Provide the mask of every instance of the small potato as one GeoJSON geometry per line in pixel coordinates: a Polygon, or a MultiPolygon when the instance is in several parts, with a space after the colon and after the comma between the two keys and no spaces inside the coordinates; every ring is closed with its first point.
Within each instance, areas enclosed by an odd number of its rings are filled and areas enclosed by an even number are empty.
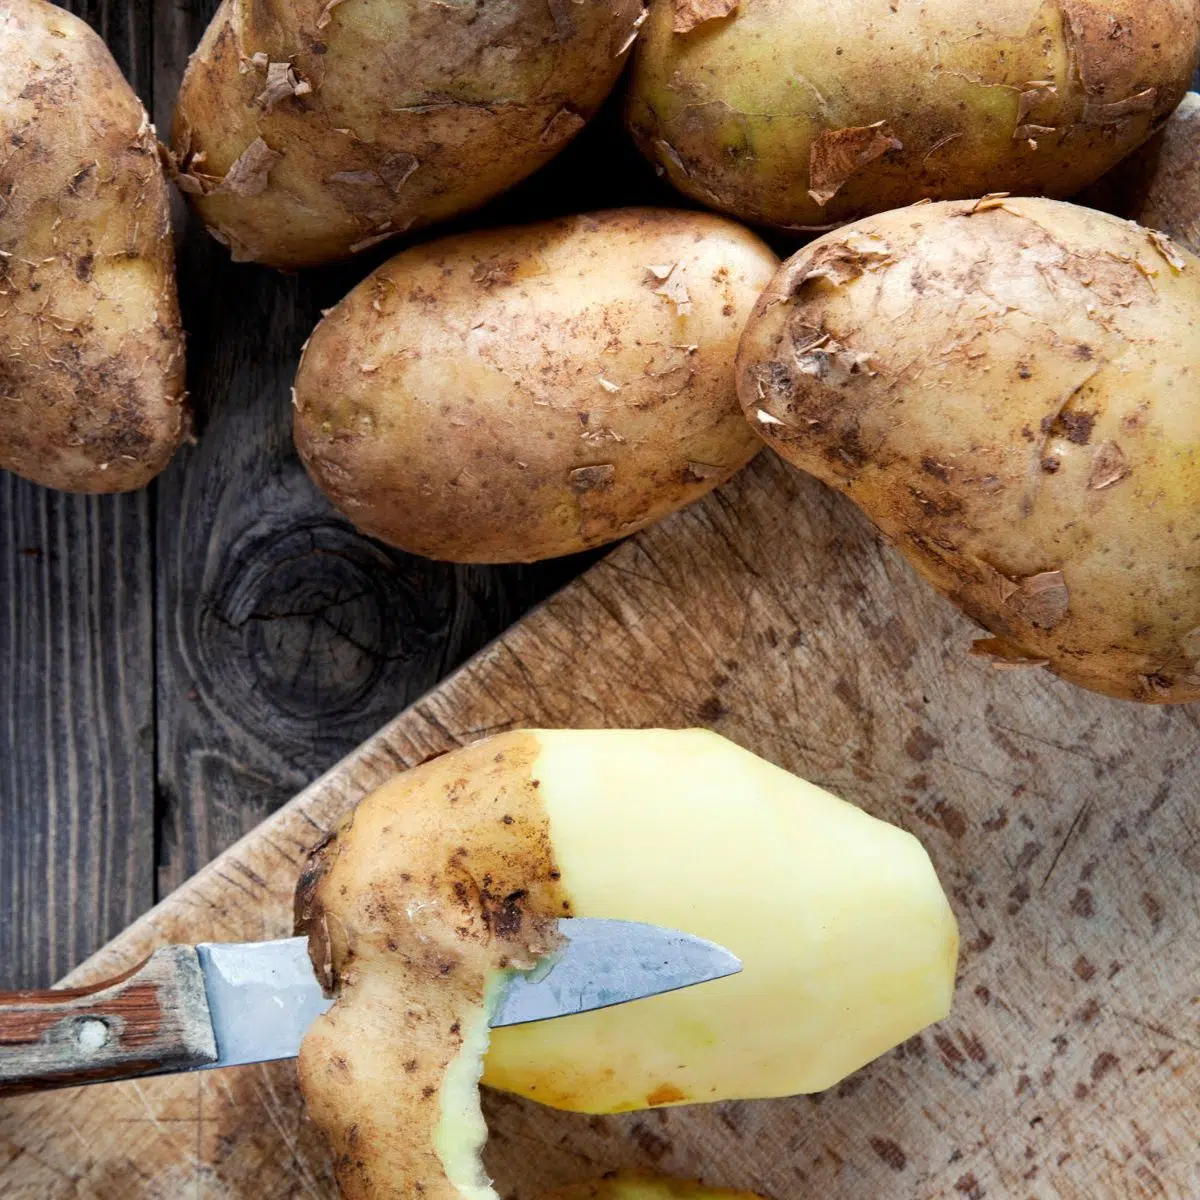
{"type": "Polygon", "coordinates": [[[81,20],[42,0],[0,0],[0,465],[42,485],[78,492],[118,492],[142,487],[167,464],[187,430],[183,341],[176,296],[167,186],[159,163],[153,126],[100,38],[81,20]]]}
{"type": "Polygon", "coordinates": [[[928,581],[996,636],[976,647],[1000,666],[1046,666],[1067,680],[1112,696],[1151,702],[1200,700],[1200,261],[1159,233],[1086,209],[1039,198],[916,206],[867,219],[816,241],[786,263],[755,309],[739,351],[739,393],[749,420],[786,459],[847,493],[928,581]]]}
{"type": "Polygon", "coordinates": [[[638,48],[629,107],[629,125],[642,150],[685,194],[751,222],[787,227],[826,227],[917,201],[971,197],[1000,191],[1067,197],[1090,183],[1142,143],[1178,103],[1196,66],[1200,37],[1200,0],[821,0],[655,0],[638,48]]]}
{"type": "Polygon", "coordinates": [[[705,214],[629,209],[449,238],[403,252],[374,272],[320,323],[304,353],[295,386],[295,435],[301,455],[314,479],[360,529],[419,555],[464,562],[533,561],[594,547],[625,536],[700,497],[745,465],[761,445],[739,415],[733,369],[738,338],[755,300],[778,264],[772,252],[752,234],[726,220],[705,214]]]}
{"type": "Polygon", "coordinates": [[[1083,203],[1135,220],[1140,224],[1163,232],[1196,254],[1200,254],[1200,94],[1190,92],[1159,134],[1135,154],[1120,164],[1080,197],[1083,203]]]}
{"type": "Polygon", "coordinates": [[[234,258],[290,268],[339,260],[398,233],[472,210],[529,175],[563,148],[595,112],[617,81],[644,15],[641,0],[291,0],[224,0],[188,66],[175,111],[173,147],[180,182],[214,236],[229,246],[234,258]]]}

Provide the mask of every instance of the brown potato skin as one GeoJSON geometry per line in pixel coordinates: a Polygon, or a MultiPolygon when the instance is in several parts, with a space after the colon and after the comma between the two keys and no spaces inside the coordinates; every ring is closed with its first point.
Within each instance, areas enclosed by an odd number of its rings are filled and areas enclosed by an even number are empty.
{"type": "Polygon", "coordinates": [[[631,533],[704,495],[747,463],[761,446],[740,416],[733,374],[738,336],[778,260],[762,242],[739,226],[713,215],[632,208],[448,238],[402,252],[368,277],[319,324],[302,357],[295,388],[295,442],[313,478],[360,529],[411,552],[461,563],[534,561],[598,546],[631,533]],[[674,266],[671,280],[684,285],[692,311],[681,313],[649,269],[674,266]]]}
{"type": "Polygon", "coordinates": [[[188,66],[175,112],[172,144],[181,183],[214,236],[229,245],[234,257],[289,269],[343,259],[378,240],[474,209],[530,174],[556,154],[595,112],[617,80],[643,14],[642,0],[490,0],[484,5],[419,0],[224,0],[188,66]],[[228,181],[228,172],[257,138],[277,156],[264,176],[246,186],[228,181]],[[272,101],[266,94],[269,62],[291,65],[299,92],[272,101]]]}
{"type": "Polygon", "coordinates": [[[544,1196],[541,1200],[765,1200],[765,1198],[752,1193],[715,1188],[696,1183],[659,1176],[630,1172],[616,1172],[595,1181],[567,1187],[544,1196]]]}
{"type": "Polygon", "coordinates": [[[824,228],[918,201],[974,197],[999,191],[1067,197],[1089,184],[1142,143],[1178,104],[1195,69],[1200,41],[1200,0],[920,0],[829,0],[811,5],[788,0],[742,0],[731,15],[677,34],[674,0],[656,0],[639,41],[629,100],[629,125],[642,151],[686,194],[747,221],[783,227],[824,228]],[[814,147],[838,131],[858,131],[862,139],[880,121],[891,139],[863,145],[867,159],[838,173],[841,189],[823,203],[810,195],[818,176],[814,147]]]}
{"type": "Polygon", "coordinates": [[[1189,92],[1162,130],[1135,154],[1121,163],[1080,197],[1081,202],[1161,231],[1196,254],[1200,254],[1200,94],[1189,92]]]}
{"type": "Polygon", "coordinates": [[[851,497],[931,584],[996,636],[978,647],[1000,665],[1045,665],[1066,680],[1111,696],[1154,703],[1200,700],[1200,261],[1164,237],[1108,215],[1041,198],[917,206],[868,219],[820,239],[789,260],[760,300],[739,348],[738,387],[747,417],[785,458],[851,497]]]}
{"type": "Polygon", "coordinates": [[[166,465],[187,431],[183,341],[176,295],[167,187],[159,161],[153,127],[100,38],[81,20],[41,0],[0,0],[0,335],[0,466],[39,484],[76,492],[120,492],[142,487],[166,465]]]}
{"type": "Polygon", "coordinates": [[[436,1145],[441,1093],[449,1065],[463,1050],[464,1030],[482,1013],[487,979],[504,967],[529,968],[560,942],[553,921],[572,912],[553,857],[550,826],[530,771],[539,751],[536,734],[519,730],[481,741],[420,765],[370,795],[312,855],[298,884],[295,903],[297,934],[307,934],[314,969],[336,1005],[312,1024],[299,1050],[298,1075],[308,1114],[329,1139],[342,1200],[419,1196],[432,1200],[451,1200],[464,1194],[451,1181],[436,1145]]]}

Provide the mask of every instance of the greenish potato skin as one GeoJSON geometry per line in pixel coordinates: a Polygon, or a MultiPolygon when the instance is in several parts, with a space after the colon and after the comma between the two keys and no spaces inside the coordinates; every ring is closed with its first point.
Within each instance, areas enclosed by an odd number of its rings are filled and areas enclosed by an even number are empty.
{"type": "Polygon", "coordinates": [[[0,466],[43,486],[80,493],[114,493],[142,488],[164,468],[190,428],[184,378],[184,343],[177,303],[168,192],[150,119],[99,36],[82,20],[43,0],[0,0],[0,466]]]}
{"type": "Polygon", "coordinates": [[[741,468],[762,446],[741,417],[733,374],[738,339],[757,297],[773,276],[778,259],[754,234],[711,214],[626,209],[444,239],[402,252],[365,279],[318,325],[303,355],[295,385],[295,438],[312,477],[359,529],[416,554],[462,562],[534,561],[601,545],[625,536],[702,496],[741,468]]]}
{"type": "Polygon", "coordinates": [[[240,259],[289,269],[343,259],[381,240],[476,208],[548,162],[584,126],[616,82],[645,13],[640,0],[306,0],[224,0],[191,60],[176,105],[172,140],[178,180],[212,233],[240,259]]]}
{"type": "Polygon", "coordinates": [[[1156,703],[1200,700],[1200,311],[1200,260],[1156,233],[1108,215],[1042,198],[920,205],[863,220],[814,242],[785,263],[755,309],[739,349],[737,388],[748,419],[787,460],[850,496],[925,579],[995,636],[975,647],[999,666],[1047,666],[1064,679],[1113,697],[1156,703]]]}
{"type": "Polygon", "coordinates": [[[1001,191],[1064,197],[1075,194],[1140,145],[1177,105],[1196,66],[1200,36],[1200,0],[875,0],[742,0],[730,15],[675,33],[675,0],[656,0],[639,42],[628,108],[629,125],[644,154],[690,197],[748,221],[786,228],[825,228],[924,199],[968,198],[1001,191]]]}

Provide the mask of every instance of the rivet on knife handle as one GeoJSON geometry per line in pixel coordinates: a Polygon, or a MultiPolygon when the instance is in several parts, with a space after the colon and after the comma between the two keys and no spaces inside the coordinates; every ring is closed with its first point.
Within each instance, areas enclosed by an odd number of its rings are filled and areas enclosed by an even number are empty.
{"type": "Polygon", "coordinates": [[[193,946],[171,946],[160,949],[129,974],[91,988],[0,993],[0,1095],[101,1081],[107,1078],[185,1070],[214,1062],[217,1054],[201,970],[193,946]]]}

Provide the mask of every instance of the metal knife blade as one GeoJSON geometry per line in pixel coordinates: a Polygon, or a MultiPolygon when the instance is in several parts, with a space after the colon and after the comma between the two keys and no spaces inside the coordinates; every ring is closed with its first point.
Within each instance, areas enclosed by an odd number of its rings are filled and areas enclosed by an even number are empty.
{"type": "MultiPolygon", "coordinates": [[[[571,918],[557,922],[567,945],[532,972],[514,973],[491,1019],[492,1027],[527,1023],[616,1005],[740,973],[742,963],[726,949],[704,939],[649,924],[594,918],[571,918]]],[[[298,937],[259,943],[201,944],[196,947],[218,1052],[217,1059],[199,1070],[295,1057],[309,1025],[333,1004],[322,994],[308,958],[306,938],[298,937]]]]}

